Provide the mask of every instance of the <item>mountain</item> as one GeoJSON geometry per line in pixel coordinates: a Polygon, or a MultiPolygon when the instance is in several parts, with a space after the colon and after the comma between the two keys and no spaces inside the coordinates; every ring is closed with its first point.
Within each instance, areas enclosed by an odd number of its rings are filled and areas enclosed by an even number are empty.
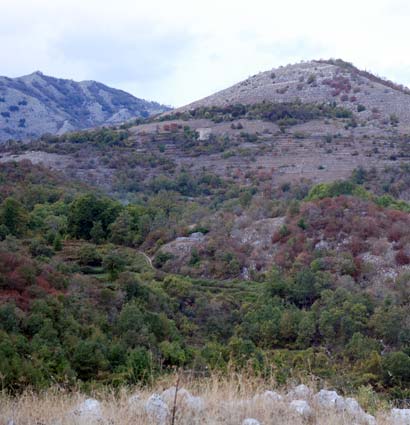
{"type": "Polygon", "coordinates": [[[350,63],[339,60],[319,60],[284,66],[257,74],[228,88],[178,109],[178,111],[186,111],[202,107],[233,105],[237,103],[246,104],[252,104],[264,102],[294,102],[298,100],[304,103],[315,103],[334,102],[359,114],[360,118],[366,120],[382,119],[395,115],[402,124],[409,128],[410,122],[410,89],[374,75],[369,72],[360,70],[350,63]]]}
{"type": "Polygon", "coordinates": [[[38,71],[31,74],[16,78],[0,77],[0,142],[11,139],[22,140],[37,138],[45,133],[56,134],[62,134],[69,131],[119,123],[135,117],[145,117],[163,112],[169,109],[163,105],[137,98],[121,90],[114,89],[94,81],[85,81],[79,82],[47,76],[38,71]]]}

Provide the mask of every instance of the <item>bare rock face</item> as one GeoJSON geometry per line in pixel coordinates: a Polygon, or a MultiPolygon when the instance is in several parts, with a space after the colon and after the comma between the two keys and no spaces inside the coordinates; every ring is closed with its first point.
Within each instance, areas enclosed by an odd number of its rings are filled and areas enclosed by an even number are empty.
{"type": "Polygon", "coordinates": [[[69,131],[119,123],[134,117],[146,117],[169,110],[169,108],[154,102],[149,102],[135,97],[123,91],[114,89],[94,81],[88,81],[78,82],[50,77],[38,72],[29,75],[17,78],[0,77],[0,143],[10,139],[21,140],[26,140],[38,137],[46,133],[59,135],[69,131]]]}

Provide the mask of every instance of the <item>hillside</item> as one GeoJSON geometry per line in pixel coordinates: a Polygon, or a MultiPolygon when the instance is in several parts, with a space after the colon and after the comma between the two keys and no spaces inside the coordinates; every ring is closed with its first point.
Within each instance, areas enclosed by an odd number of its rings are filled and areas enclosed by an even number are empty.
{"type": "Polygon", "coordinates": [[[187,111],[203,107],[232,105],[237,103],[246,104],[252,104],[264,102],[294,102],[298,100],[304,103],[335,103],[356,113],[361,120],[372,122],[375,127],[380,120],[390,119],[390,115],[395,115],[400,122],[402,128],[408,130],[410,123],[410,90],[400,85],[378,77],[366,71],[361,71],[353,65],[342,60],[321,60],[283,66],[255,75],[228,88],[178,109],[176,111],[187,111]]]}
{"type": "Polygon", "coordinates": [[[94,127],[102,125],[109,125],[125,121],[135,117],[145,117],[165,111],[169,108],[154,102],[149,102],[135,97],[123,91],[114,89],[94,81],[86,81],[78,82],[51,77],[38,72],[16,78],[0,77],[0,143],[10,139],[23,140],[36,138],[46,133],[55,134],[62,134],[68,131],[94,127]]]}
{"type": "MultiPolygon", "coordinates": [[[[331,102],[326,97],[264,101],[255,97],[254,102],[192,107],[104,128],[47,135],[31,142],[10,141],[0,146],[0,371],[3,387],[12,392],[58,384],[90,390],[98,386],[147,385],[178,368],[197,376],[244,371],[284,387],[290,382],[316,381],[318,389],[329,385],[343,393],[363,396],[376,412],[375,400],[386,400],[400,407],[409,396],[410,370],[409,276],[410,264],[409,142],[406,117],[368,110],[372,105],[365,92],[380,94],[380,111],[386,90],[393,90],[398,99],[407,95],[407,90],[339,62],[317,64],[363,79],[361,106],[354,100],[331,102]]],[[[311,77],[308,90],[327,91],[311,77]]],[[[309,63],[288,68],[294,70],[316,65],[309,63]]]]}

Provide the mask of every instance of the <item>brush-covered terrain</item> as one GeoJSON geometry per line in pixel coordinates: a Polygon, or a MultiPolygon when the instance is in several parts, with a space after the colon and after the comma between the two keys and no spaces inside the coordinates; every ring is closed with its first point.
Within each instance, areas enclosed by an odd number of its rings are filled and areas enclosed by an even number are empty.
{"type": "Polygon", "coordinates": [[[386,106],[391,99],[404,108],[409,98],[408,90],[359,70],[341,61],[308,63],[271,71],[233,89],[205,100],[154,118],[134,120],[120,125],[54,136],[48,135],[30,143],[9,141],[0,148],[0,386],[8,394],[17,394],[29,388],[36,391],[55,386],[67,392],[76,387],[86,392],[107,387],[120,391],[124,386],[155,386],[158,379],[179,369],[202,377],[243,371],[277,386],[317,379],[317,390],[327,385],[345,394],[366,394],[382,406],[402,405],[409,398],[410,370],[410,207],[407,114],[386,106]],[[282,93],[277,84],[285,80],[289,88],[282,93]],[[269,91],[259,89],[269,77],[269,91]]]}

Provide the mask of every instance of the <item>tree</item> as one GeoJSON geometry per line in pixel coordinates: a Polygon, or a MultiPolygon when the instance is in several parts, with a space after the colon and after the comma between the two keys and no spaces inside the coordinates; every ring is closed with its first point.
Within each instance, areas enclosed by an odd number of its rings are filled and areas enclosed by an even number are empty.
{"type": "Polygon", "coordinates": [[[93,226],[90,232],[91,241],[97,244],[98,244],[104,240],[105,236],[105,232],[104,232],[102,224],[100,220],[99,220],[95,222],[94,222],[93,226]]]}
{"type": "Polygon", "coordinates": [[[17,201],[13,198],[9,197],[2,202],[0,209],[0,224],[5,226],[11,234],[15,236],[19,236],[23,235],[26,230],[27,225],[28,221],[28,216],[27,212],[23,206],[17,201]]]}
{"type": "Polygon", "coordinates": [[[111,280],[116,280],[120,272],[124,270],[125,266],[125,261],[123,257],[118,251],[111,251],[104,257],[102,262],[104,270],[109,273],[111,280]]]}
{"type": "Polygon", "coordinates": [[[75,237],[85,239],[87,240],[91,238],[91,232],[95,224],[100,221],[105,238],[108,227],[116,219],[122,208],[120,204],[109,199],[103,198],[99,198],[93,194],[88,194],[79,197],[72,202],[68,217],[68,225],[70,233],[75,237]]]}
{"type": "Polygon", "coordinates": [[[390,384],[401,384],[410,382],[410,357],[403,352],[399,351],[387,355],[383,358],[382,365],[383,372],[385,381],[390,384]]]}
{"type": "Polygon", "coordinates": [[[128,211],[124,210],[119,215],[113,223],[109,226],[110,234],[111,232],[110,241],[116,244],[125,245],[129,246],[133,244],[135,237],[135,230],[133,226],[132,218],[128,211]]]}

